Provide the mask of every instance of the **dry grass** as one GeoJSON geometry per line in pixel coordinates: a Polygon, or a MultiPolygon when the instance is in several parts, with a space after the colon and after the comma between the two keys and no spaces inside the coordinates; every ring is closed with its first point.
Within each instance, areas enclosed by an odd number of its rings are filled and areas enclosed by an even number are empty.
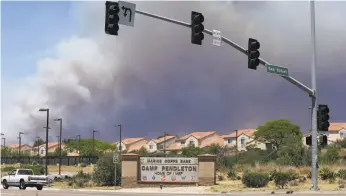
{"type": "MultiPolygon", "coordinates": [[[[102,187],[98,186],[86,186],[88,187],[78,188],[79,189],[84,189],[101,190],[118,190],[122,188],[119,186],[100,186],[102,187]]],[[[52,187],[62,189],[74,189],[76,188],[72,186],[68,186],[66,182],[54,182],[52,185],[52,187]]]]}
{"type": "MultiPolygon", "coordinates": [[[[288,190],[299,191],[308,191],[311,187],[311,182],[312,181],[308,180],[304,183],[299,183],[292,186],[292,184],[290,185],[285,189],[280,189],[276,188],[274,183],[270,182],[267,187],[259,188],[248,188],[244,186],[240,180],[232,181],[234,180],[226,180],[224,181],[219,181],[218,180],[217,185],[212,186],[209,190],[209,191],[214,192],[236,192],[257,191],[265,191],[269,192],[274,191],[284,191],[288,190]]],[[[345,188],[343,189],[339,188],[339,187],[338,183],[328,183],[328,181],[321,181],[320,179],[319,183],[319,187],[321,191],[335,191],[346,190],[345,188]]]]}
{"type": "MultiPolygon", "coordinates": [[[[280,189],[276,188],[274,182],[269,182],[268,187],[258,188],[248,188],[243,185],[241,180],[229,180],[217,181],[217,185],[211,187],[209,191],[214,192],[231,192],[254,191],[276,191],[280,190],[282,191],[286,190],[301,191],[306,191],[310,189],[312,183],[310,179],[308,179],[304,182],[298,183],[298,181],[290,182],[286,189],[280,189]]],[[[288,171],[293,170],[301,176],[307,176],[311,170],[311,167],[295,167],[281,166],[274,163],[270,163],[266,164],[255,164],[254,166],[246,165],[235,165],[233,167],[236,171],[238,176],[242,176],[244,171],[248,170],[258,172],[269,173],[274,170],[281,171],[288,171]]],[[[340,189],[338,185],[346,182],[341,180],[337,180],[333,183],[329,183],[326,179],[326,181],[319,180],[319,186],[320,190],[325,191],[346,190],[345,188],[340,189]]],[[[320,165],[320,168],[326,167],[330,169],[335,172],[337,172],[341,169],[346,169],[346,163],[341,161],[340,163],[332,165],[320,165]]],[[[223,175],[223,179],[227,179],[227,171],[221,171],[216,173],[219,175],[223,175]]]]}

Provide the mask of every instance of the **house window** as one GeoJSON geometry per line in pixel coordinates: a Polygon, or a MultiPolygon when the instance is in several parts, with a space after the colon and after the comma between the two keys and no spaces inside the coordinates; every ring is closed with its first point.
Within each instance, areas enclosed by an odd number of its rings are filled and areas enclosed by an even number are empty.
{"type": "Polygon", "coordinates": [[[245,148],[246,146],[246,139],[247,138],[243,137],[241,139],[241,148],[245,148]]]}
{"type": "Polygon", "coordinates": [[[153,145],[151,143],[149,146],[149,149],[153,150],[151,149],[153,149],[153,145]]]}
{"type": "Polygon", "coordinates": [[[163,150],[163,145],[162,144],[160,145],[159,146],[160,151],[162,148],[163,150]]]}
{"type": "Polygon", "coordinates": [[[40,152],[40,154],[44,154],[44,150],[42,149],[40,152]]]}
{"type": "Polygon", "coordinates": [[[340,137],[342,138],[346,138],[346,132],[340,132],[340,137]]]}
{"type": "Polygon", "coordinates": [[[227,143],[230,144],[232,143],[232,139],[227,139],[227,143]]]}
{"type": "Polygon", "coordinates": [[[196,143],[192,140],[190,140],[189,143],[189,145],[194,145],[196,143]]]}
{"type": "Polygon", "coordinates": [[[181,141],[182,146],[184,143],[185,145],[185,141],[181,141]]]}

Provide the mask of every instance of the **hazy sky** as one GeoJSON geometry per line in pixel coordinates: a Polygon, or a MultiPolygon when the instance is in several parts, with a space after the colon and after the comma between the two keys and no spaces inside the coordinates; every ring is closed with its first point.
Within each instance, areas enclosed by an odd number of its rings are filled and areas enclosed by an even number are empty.
{"type": "MultiPolygon", "coordinates": [[[[2,29],[1,40],[2,69],[1,92],[2,103],[1,129],[10,142],[17,142],[17,135],[19,131],[27,132],[23,139],[27,142],[37,136],[44,136],[45,114],[37,111],[42,107],[49,107],[51,118],[62,117],[64,121],[64,138],[73,137],[78,133],[85,137],[91,137],[93,128],[100,131],[96,137],[109,141],[118,140],[118,130],[113,126],[122,123],[125,137],[154,137],[165,132],[180,134],[196,131],[217,130],[226,133],[237,129],[254,128],[268,120],[286,118],[301,126],[303,131],[309,130],[310,118],[309,108],[310,100],[307,94],[281,78],[267,73],[263,66],[256,71],[247,69],[247,58],[242,53],[223,43],[221,47],[212,46],[212,37],[206,35],[202,46],[190,44],[190,29],[136,14],[134,27],[120,26],[119,37],[104,35],[104,2],[1,2],[2,29]]],[[[311,68],[309,2],[289,2],[136,2],[137,9],[189,22],[191,10],[204,13],[206,29],[220,29],[223,35],[233,40],[242,46],[246,46],[249,37],[255,38],[261,42],[261,57],[274,64],[288,67],[291,75],[310,87],[311,83],[310,69],[311,68]]],[[[344,49],[346,45],[346,2],[316,2],[317,64],[318,103],[329,104],[331,111],[331,122],[345,122],[346,94],[346,57],[344,49]]],[[[56,140],[58,133],[58,123],[50,120],[50,141],[56,140]]]]}

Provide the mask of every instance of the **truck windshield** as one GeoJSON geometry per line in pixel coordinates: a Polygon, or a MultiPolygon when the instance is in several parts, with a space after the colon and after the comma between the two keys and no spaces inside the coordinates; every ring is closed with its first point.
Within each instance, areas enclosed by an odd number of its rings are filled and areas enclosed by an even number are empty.
{"type": "Polygon", "coordinates": [[[31,170],[18,170],[18,175],[33,175],[33,171],[31,170]]]}

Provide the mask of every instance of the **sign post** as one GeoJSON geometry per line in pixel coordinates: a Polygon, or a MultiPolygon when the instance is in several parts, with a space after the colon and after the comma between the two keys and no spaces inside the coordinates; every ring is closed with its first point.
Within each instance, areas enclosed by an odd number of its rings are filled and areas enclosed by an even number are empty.
{"type": "Polygon", "coordinates": [[[288,69],[286,68],[274,65],[266,64],[267,72],[269,73],[278,74],[276,75],[287,76],[287,78],[289,74],[288,73],[288,69]]]}

